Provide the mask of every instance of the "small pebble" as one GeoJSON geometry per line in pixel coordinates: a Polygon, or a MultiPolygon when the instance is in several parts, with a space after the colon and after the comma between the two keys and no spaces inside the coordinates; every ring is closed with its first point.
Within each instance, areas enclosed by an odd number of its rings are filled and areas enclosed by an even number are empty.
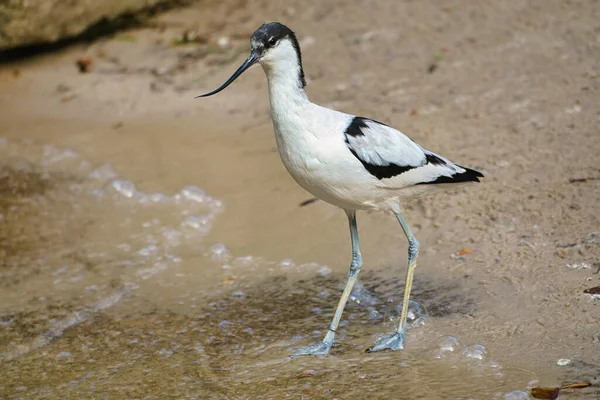
{"type": "Polygon", "coordinates": [[[571,362],[571,360],[569,359],[560,359],[558,360],[557,361],[557,365],[560,366],[566,366],[570,364],[571,362]]]}
{"type": "Polygon", "coordinates": [[[87,56],[83,56],[76,61],[76,65],[80,73],[86,73],[90,72],[92,68],[93,60],[91,57],[87,56]]]}

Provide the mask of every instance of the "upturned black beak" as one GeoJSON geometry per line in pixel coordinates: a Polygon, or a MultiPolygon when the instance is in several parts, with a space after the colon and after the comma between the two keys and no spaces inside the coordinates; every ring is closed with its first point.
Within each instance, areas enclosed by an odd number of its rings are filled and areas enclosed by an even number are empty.
{"type": "Polygon", "coordinates": [[[245,71],[253,65],[259,61],[259,56],[256,51],[252,51],[248,58],[245,61],[234,73],[224,84],[215,90],[205,94],[194,97],[196,98],[207,97],[218,93],[224,89],[228,86],[235,80],[245,71]]]}

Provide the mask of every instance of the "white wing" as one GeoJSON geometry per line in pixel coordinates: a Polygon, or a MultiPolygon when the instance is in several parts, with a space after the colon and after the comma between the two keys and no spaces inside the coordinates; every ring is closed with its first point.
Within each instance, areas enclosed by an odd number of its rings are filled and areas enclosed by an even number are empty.
{"type": "Polygon", "coordinates": [[[404,187],[417,184],[438,183],[449,183],[471,181],[477,181],[483,175],[476,171],[464,168],[454,164],[448,160],[424,149],[399,131],[376,121],[360,117],[353,117],[344,132],[347,147],[369,173],[381,181],[385,180],[385,186],[391,187],[404,187]]]}
{"type": "Polygon", "coordinates": [[[376,121],[360,117],[354,117],[345,131],[346,142],[349,148],[362,163],[375,167],[382,167],[377,175],[383,175],[378,179],[394,176],[394,169],[412,169],[426,164],[426,157],[423,149],[399,131],[376,121]]]}

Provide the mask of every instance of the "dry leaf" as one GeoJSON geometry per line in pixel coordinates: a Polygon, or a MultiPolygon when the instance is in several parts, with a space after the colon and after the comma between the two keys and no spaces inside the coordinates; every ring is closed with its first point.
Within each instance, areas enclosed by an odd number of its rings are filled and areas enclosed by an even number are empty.
{"type": "Polygon", "coordinates": [[[571,384],[564,385],[559,388],[561,389],[576,389],[585,388],[591,386],[591,383],[586,381],[581,381],[583,382],[579,382],[571,384]]]}
{"type": "Polygon", "coordinates": [[[467,255],[472,253],[472,249],[468,248],[461,248],[456,254],[459,256],[467,255]]]}
{"type": "Polygon", "coordinates": [[[76,64],[78,68],[81,73],[86,73],[91,71],[92,64],[93,62],[92,58],[88,56],[86,56],[79,58],[76,62],[76,64]]]}
{"type": "Polygon", "coordinates": [[[560,388],[556,387],[552,388],[544,388],[539,387],[531,389],[531,396],[537,399],[547,399],[554,400],[558,398],[558,393],[559,395],[560,388]]]}
{"type": "Polygon", "coordinates": [[[546,388],[537,387],[532,389],[531,392],[532,397],[539,399],[546,399],[553,400],[557,399],[559,394],[560,390],[565,389],[576,389],[585,388],[591,386],[591,382],[582,381],[584,382],[579,382],[571,384],[564,385],[560,387],[546,388]]]}

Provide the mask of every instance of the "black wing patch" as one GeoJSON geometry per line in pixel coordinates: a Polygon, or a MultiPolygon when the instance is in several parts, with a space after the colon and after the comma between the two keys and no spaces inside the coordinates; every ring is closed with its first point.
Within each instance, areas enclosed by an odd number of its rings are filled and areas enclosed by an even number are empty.
{"type": "Polygon", "coordinates": [[[351,153],[357,158],[368,172],[375,177],[380,180],[386,178],[390,178],[401,174],[416,167],[410,166],[400,166],[396,164],[392,163],[388,165],[384,166],[377,165],[368,163],[361,159],[358,155],[354,150],[350,149],[351,153]]]}
{"type": "MultiPolygon", "coordinates": [[[[346,129],[344,133],[348,135],[353,137],[364,136],[364,134],[361,130],[368,127],[366,124],[367,119],[360,117],[354,117],[351,122],[346,129]]],[[[348,143],[348,140],[345,141],[348,143]]]]}
{"type": "Polygon", "coordinates": [[[353,137],[364,136],[362,129],[368,128],[366,121],[373,122],[380,125],[389,126],[381,122],[375,120],[357,116],[356,115],[346,129],[344,133],[353,137]]]}
{"type": "MultiPolygon", "coordinates": [[[[417,167],[418,166],[403,166],[392,163],[385,165],[378,165],[370,163],[360,158],[360,157],[350,146],[349,149],[354,156],[358,159],[367,171],[378,179],[391,178],[417,167]]],[[[387,125],[374,120],[356,116],[352,120],[344,132],[347,136],[356,137],[365,135],[363,129],[368,128],[367,121],[370,121],[382,125],[387,126],[387,125]]],[[[432,156],[438,161],[443,162],[442,160],[435,156],[432,156]]],[[[346,143],[349,145],[348,137],[346,137],[346,143]]]]}

